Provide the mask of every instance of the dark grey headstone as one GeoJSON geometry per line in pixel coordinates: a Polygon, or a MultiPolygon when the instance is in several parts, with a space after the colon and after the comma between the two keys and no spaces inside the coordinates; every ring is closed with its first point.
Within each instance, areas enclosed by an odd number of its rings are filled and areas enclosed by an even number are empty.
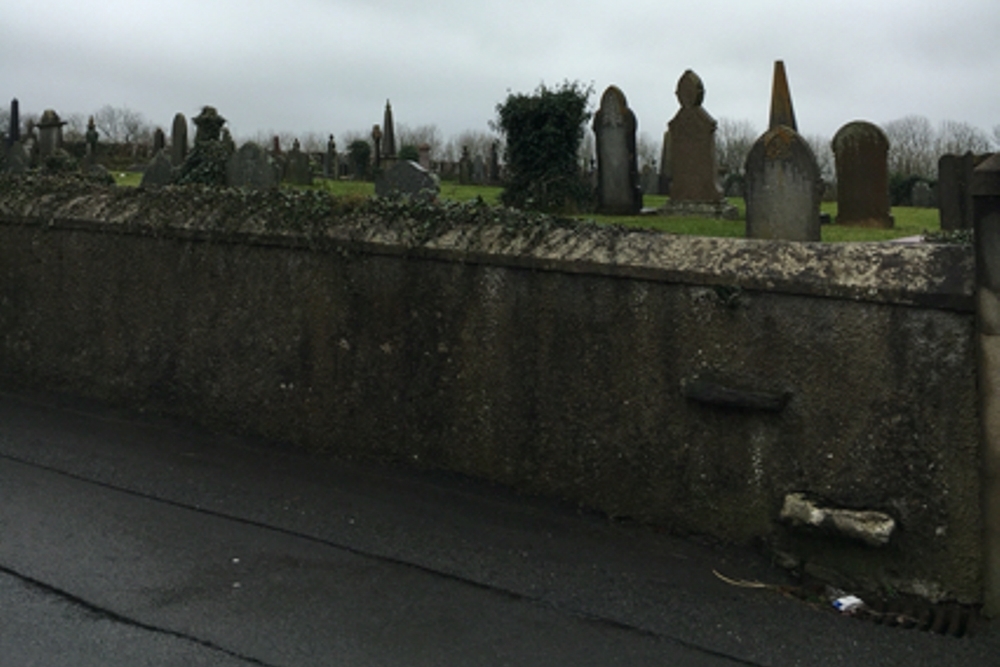
{"type": "Polygon", "coordinates": [[[312,185],[313,178],[308,154],[302,153],[298,140],[296,140],[291,151],[287,155],[287,164],[285,170],[285,180],[294,185],[312,185]]]}
{"type": "Polygon", "coordinates": [[[375,189],[376,195],[381,197],[400,196],[426,200],[432,200],[436,198],[439,192],[439,184],[436,177],[415,162],[404,160],[396,162],[392,167],[382,173],[375,181],[375,189]]]}
{"type": "Polygon", "coordinates": [[[158,127],[154,130],[153,137],[153,153],[154,155],[162,150],[164,150],[166,146],[166,139],[164,131],[158,127]]]}
{"type": "Polygon", "coordinates": [[[187,156],[188,146],[188,140],[187,136],[188,130],[186,117],[181,113],[177,113],[173,119],[171,137],[171,151],[170,158],[173,165],[178,167],[183,164],[187,156]]]}
{"type": "Polygon", "coordinates": [[[883,228],[893,228],[893,219],[890,213],[887,161],[889,142],[885,134],[878,126],[866,121],[853,121],[841,127],[832,140],[831,145],[835,158],[837,182],[838,224],[883,228]]]}
{"type": "Polygon", "coordinates": [[[615,86],[609,86],[602,95],[600,107],[594,116],[593,125],[596,142],[598,212],[612,215],[632,215],[638,213],[642,205],[642,195],[639,182],[636,147],[636,119],[621,90],[615,86]]]}
{"type": "Polygon", "coordinates": [[[248,189],[263,190],[277,189],[279,182],[279,166],[263,148],[251,141],[242,146],[230,157],[227,163],[227,185],[231,187],[239,187],[248,189]]]}
{"type": "Polygon", "coordinates": [[[821,241],[819,211],[822,182],[815,157],[807,142],[795,131],[786,125],[777,125],[759,138],[752,147],[746,160],[745,177],[746,205],[746,234],[748,238],[779,239],[798,241],[821,241]]]}
{"type": "Polygon", "coordinates": [[[149,164],[145,169],[141,183],[141,187],[155,187],[168,185],[174,182],[174,170],[170,156],[164,150],[157,153],[149,164]]]}
{"type": "Polygon", "coordinates": [[[9,147],[15,143],[20,141],[20,130],[19,107],[19,101],[15,98],[11,100],[10,109],[9,128],[7,136],[7,146],[9,147]]]}
{"type": "Polygon", "coordinates": [[[963,155],[944,155],[939,158],[938,167],[938,184],[937,195],[941,229],[945,230],[968,229],[973,227],[973,204],[970,188],[973,172],[989,155],[976,155],[969,152],[963,155]]]}

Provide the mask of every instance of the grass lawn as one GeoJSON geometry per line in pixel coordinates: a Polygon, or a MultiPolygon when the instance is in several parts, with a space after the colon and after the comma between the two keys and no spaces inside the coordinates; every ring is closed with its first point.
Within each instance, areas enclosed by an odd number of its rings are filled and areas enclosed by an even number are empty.
{"type": "MultiPolygon", "coordinates": [[[[648,215],[638,216],[607,216],[594,214],[575,216],[579,219],[662,231],[667,233],[725,237],[745,237],[745,202],[740,198],[729,198],[730,202],[740,211],[740,220],[722,220],[694,217],[675,217],[648,215]]],[[[892,212],[896,222],[893,229],[870,229],[829,224],[822,227],[822,240],[826,242],[881,241],[917,235],[940,230],[938,211],[934,208],[893,207],[892,212]]],[[[441,183],[441,197],[448,200],[467,201],[480,197],[489,204],[499,204],[500,187],[467,185],[447,181],[441,183]]],[[[370,196],[375,194],[372,182],[338,181],[317,178],[311,189],[324,190],[336,195],[370,196]]],[[[141,180],[141,172],[114,172],[118,185],[137,186],[141,180]]],[[[644,199],[644,208],[658,208],[667,200],[667,196],[647,195],[644,199]]],[[[837,202],[823,202],[820,209],[836,220],[837,202]]]]}

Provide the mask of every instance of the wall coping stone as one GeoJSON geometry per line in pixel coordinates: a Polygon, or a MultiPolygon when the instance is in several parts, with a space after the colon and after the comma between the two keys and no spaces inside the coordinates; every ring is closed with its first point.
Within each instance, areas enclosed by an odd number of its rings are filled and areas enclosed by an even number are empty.
{"type": "Polygon", "coordinates": [[[278,228],[253,213],[234,223],[209,196],[196,212],[152,206],[141,196],[116,197],[111,190],[75,196],[47,195],[33,199],[7,197],[0,191],[0,224],[33,225],[44,229],[129,234],[191,241],[271,245],[363,254],[406,255],[425,258],[581,274],[592,274],[681,284],[713,286],[970,312],[974,312],[974,253],[970,245],[932,243],[820,243],[689,236],[590,224],[557,224],[513,229],[503,224],[447,224],[429,231],[427,223],[404,219],[386,222],[369,215],[349,215],[328,219],[306,231],[278,228]]]}

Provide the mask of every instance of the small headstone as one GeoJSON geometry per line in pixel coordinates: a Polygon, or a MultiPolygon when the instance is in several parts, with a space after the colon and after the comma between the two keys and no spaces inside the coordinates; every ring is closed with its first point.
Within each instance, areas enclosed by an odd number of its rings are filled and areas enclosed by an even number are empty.
{"type": "Polygon", "coordinates": [[[88,120],[87,128],[85,136],[87,147],[87,155],[88,161],[92,164],[96,159],[99,136],[93,116],[90,116],[88,120]]]}
{"type": "Polygon", "coordinates": [[[425,142],[418,147],[419,163],[422,168],[428,171],[431,169],[431,161],[430,157],[431,151],[431,146],[425,142]]]}
{"type": "Polygon", "coordinates": [[[381,169],[382,144],[383,134],[380,126],[376,124],[373,126],[371,136],[374,150],[373,155],[373,163],[376,170],[381,169]]]}
{"type": "Polygon", "coordinates": [[[917,181],[913,186],[911,193],[911,205],[915,207],[924,208],[929,208],[934,206],[934,194],[931,185],[925,181],[917,181]]]}
{"type": "Polygon", "coordinates": [[[797,126],[788,83],[783,61],[775,61],[774,66],[769,124],[769,130],[781,125],[786,126],[797,132],[797,126]]]}
{"type": "Polygon", "coordinates": [[[10,109],[9,128],[6,141],[8,147],[20,141],[19,101],[15,98],[11,100],[10,109]]]}
{"type": "Polygon", "coordinates": [[[499,141],[493,141],[490,146],[490,148],[488,182],[495,185],[501,181],[500,175],[499,152],[499,141]]]}
{"type": "Polygon", "coordinates": [[[161,128],[157,127],[154,131],[153,136],[153,154],[155,155],[165,148],[166,142],[165,133],[161,128]]]}
{"type": "Polygon", "coordinates": [[[176,167],[182,166],[187,156],[188,148],[188,143],[187,134],[188,130],[186,117],[181,113],[177,113],[173,119],[171,135],[171,150],[170,157],[172,164],[176,167]]]}
{"type": "Polygon", "coordinates": [[[702,107],[705,91],[702,81],[692,70],[686,70],[678,82],[676,92],[681,108],[669,123],[671,141],[672,179],[670,191],[671,203],[692,202],[715,203],[723,198],[717,183],[717,171],[715,157],[715,134],[717,123],[702,107]]]}
{"type": "Polygon", "coordinates": [[[313,179],[309,156],[301,151],[299,141],[296,139],[293,144],[292,150],[288,154],[285,175],[286,181],[294,185],[313,185],[313,179]]]}
{"type": "Polygon", "coordinates": [[[336,146],[332,133],[328,139],[326,150],[323,161],[323,173],[325,178],[337,178],[337,174],[338,170],[335,163],[337,159],[336,146]]]}
{"type": "Polygon", "coordinates": [[[276,162],[263,148],[253,142],[247,142],[231,155],[227,162],[226,175],[227,186],[258,190],[269,190],[276,189],[279,184],[280,171],[276,162]]]}
{"type": "Polygon", "coordinates": [[[668,195],[670,191],[670,185],[672,178],[672,162],[671,137],[668,129],[663,135],[660,160],[659,190],[658,194],[663,195],[668,195]]]}
{"type": "Polygon", "coordinates": [[[44,111],[37,125],[39,132],[39,155],[42,160],[55,153],[62,145],[62,128],[66,123],[60,119],[57,113],[52,108],[44,111]]]}
{"type": "Polygon", "coordinates": [[[472,182],[477,185],[485,184],[487,179],[487,170],[485,161],[481,155],[477,155],[474,159],[472,165],[472,182]]]}
{"type": "Polygon", "coordinates": [[[412,161],[402,160],[397,162],[381,174],[375,181],[375,189],[376,195],[381,197],[400,196],[417,199],[431,201],[437,197],[440,188],[436,177],[417,163],[412,161]]]}
{"type": "Polygon", "coordinates": [[[459,179],[459,183],[463,185],[471,184],[472,180],[472,163],[468,146],[462,146],[462,154],[458,165],[459,179]]]}
{"type": "Polygon", "coordinates": [[[29,169],[30,165],[30,156],[20,141],[15,141],[7,150],[5,165],[5,170],[11,173],[18,174],[23,173],[29,169]]]}
{"type": "Polygon", "coordinates": [[[642,168],[641,179],[641,185],[643,194],[650,194],[654,195],[658,193],[659,183],[659,175],[654,165],[647,164],[642,168]]]}
{"type": "Polygon", "coordinates": [[[156,187],[168,185],[174,182],[174,168],[170,157],[164,149],[156,154],[144,171],[141,183],[141,187],[156,187]]]}
{"type": "Polygon", "coordinates": [[[600,106],[593,119],[593,129],[596,141],[597,167],[597,186],[598,212],[613,215],[633,215],[638,213],[642,206],[642,194],[639,184],[636,145],[636,119],[621,90],[615,86],[609,86],[602,96],[600,106]]]}
{"type": "Polygon", "coordinates": [[[855,121],[845,125],[838,130],[831,143],[835,158],[837,184],[838,224],[880,228],[893,228],[893,219],[890,212],[887,157],[889,148],[889,142],[884,132],[876,125],[863,121],[855,121]]]}
{"type": "Polygon", "coordinates": [[[820,241],[820,214],[821,176],[815,157],[807,142],[796,132],[786,125],[781,124],[769,130],[756,141],[748,154],[745,169],[746,215],[746,237],[751,238],[802,241],[820,241]]]}

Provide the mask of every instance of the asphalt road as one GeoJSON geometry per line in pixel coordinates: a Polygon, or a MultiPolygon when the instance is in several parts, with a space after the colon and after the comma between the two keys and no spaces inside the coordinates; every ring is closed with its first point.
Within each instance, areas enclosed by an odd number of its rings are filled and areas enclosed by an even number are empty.
{"type": "Polygon", "coordinates": [[[1000,665],[1000,639],[992,627],[962,639],[879,626],[841,616],[770,590],[733,587],[712,574],[789,585],[786,575],[748,551],[668,536],[456,476],[332,461],[233,436],[215,435],[164,419],[126,414],[50,396],[0,395],[0,666],[233,665],[707,665],[1000,665]]]}

